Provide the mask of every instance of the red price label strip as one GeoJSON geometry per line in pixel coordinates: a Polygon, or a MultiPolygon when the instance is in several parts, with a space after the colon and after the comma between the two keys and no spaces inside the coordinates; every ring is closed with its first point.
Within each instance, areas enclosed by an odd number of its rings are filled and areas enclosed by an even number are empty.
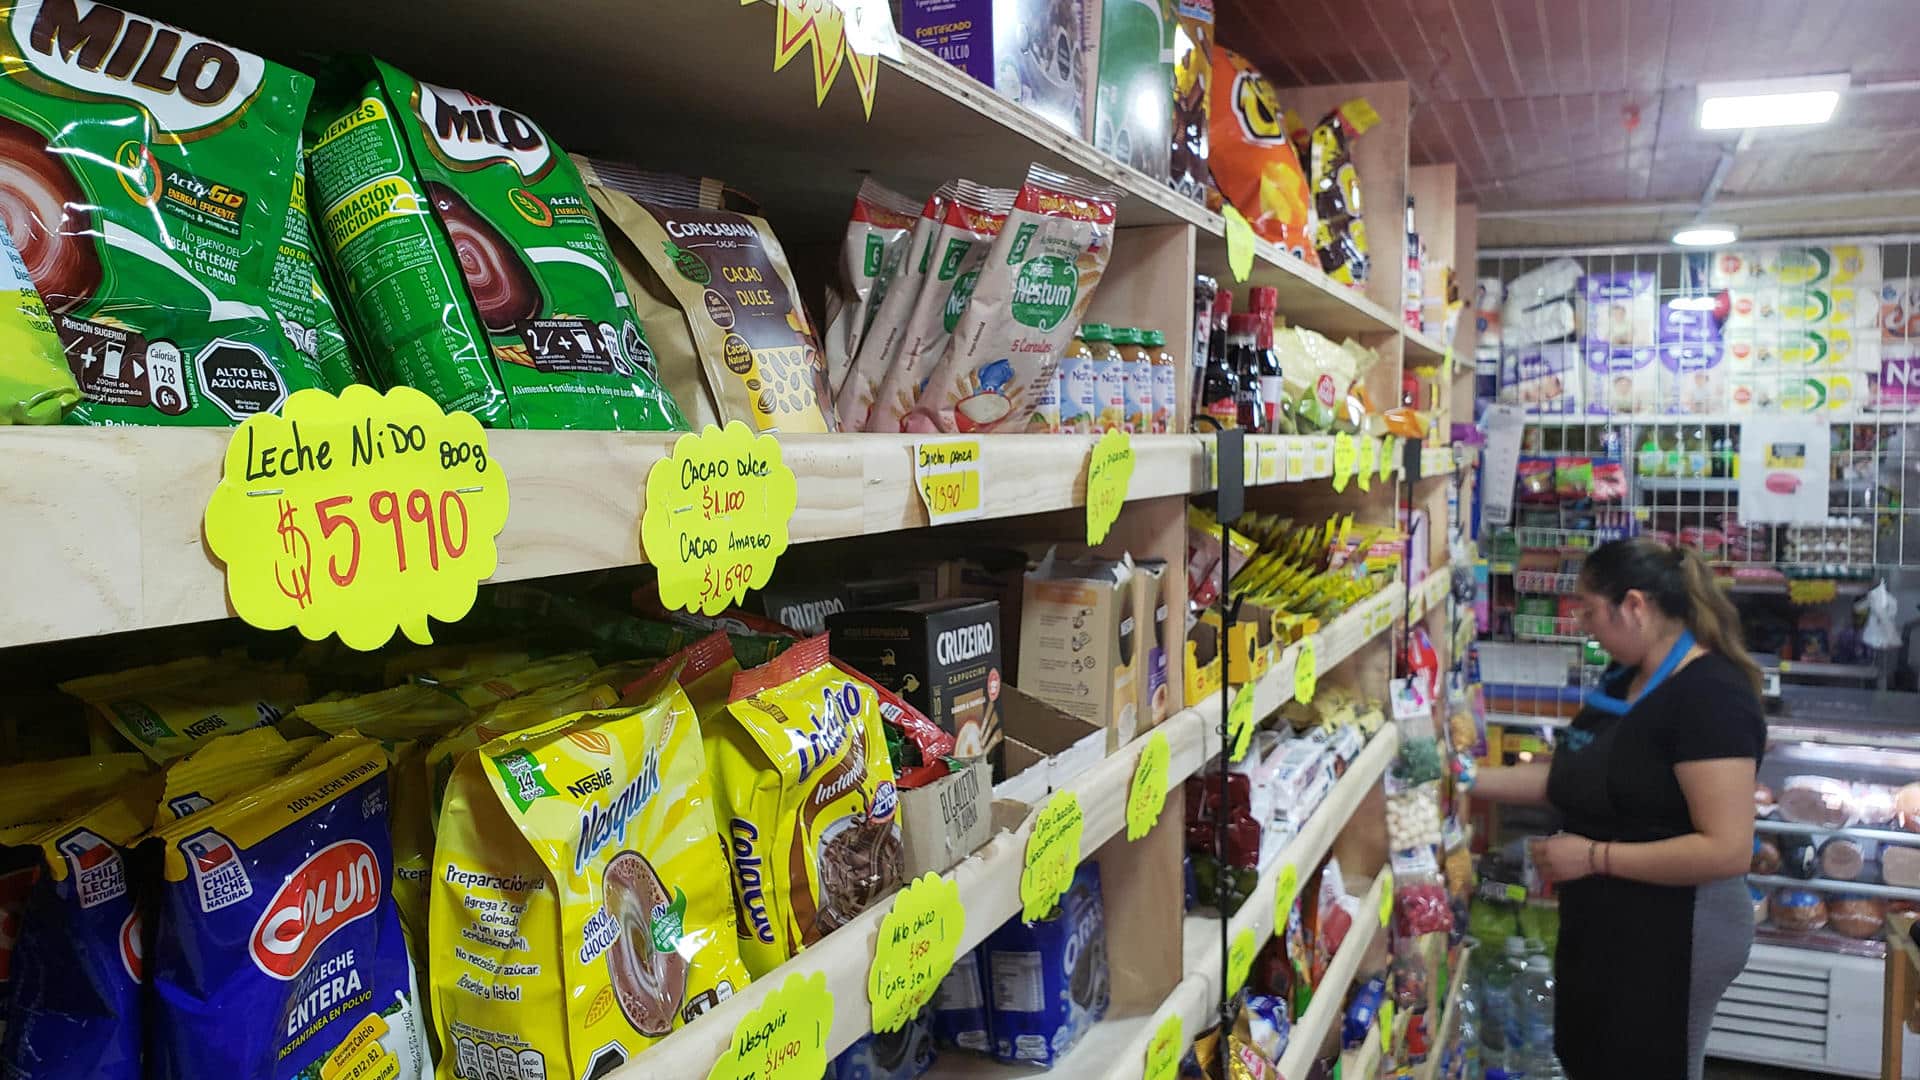
{"type": "Polygon", "coordinates": [[[794,472],[783,463],[778,441],[772,435],[757,435],[737,420],[723,429],[709,426],[701,433],[678,438],[671,454],[653,465],[647,479],[640,537],[649,560],[659,569],[661,601],[670,607],[714,616],[744,598],[747,589],[764,587],[789,543],[789,523],[798,502],[794,472]]]}
{"type": "Polygon", "coordinates": [[[471,609],[480,582],[498,565],[495,538],[506,522],[508,502],[506,477],[490,459],[485,430],[467,413],[444,414],[426,394],[402,386],[381,394],[366,386],[351,386],[338,397],[314,389],[290,397],[282,413],[253,416],[235,430],[204,519],[208,545],[227,568],[228,595],[237,615],[253,626],[274,630],[296,627],[312,641],[334,634],[352,648],[368,650],[382,646],[399,630],[415,643],[431,642],[427,618],[456,622],[471,609]]]}

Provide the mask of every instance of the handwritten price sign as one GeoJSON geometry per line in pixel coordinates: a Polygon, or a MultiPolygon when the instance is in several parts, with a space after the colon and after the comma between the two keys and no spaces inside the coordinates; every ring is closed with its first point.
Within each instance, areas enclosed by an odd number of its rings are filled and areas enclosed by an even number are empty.
{"type": "Polygon", "coordinates": [[[661,600],[669,607],[712,616],[744,598],[749,588],[764,588],[789,541],[789,523],[798,501],[794,472],[784,464],[776,437],[756,434],[736,420],[722,429],[710,425],[700,434],[679,437],[671,454],[653,465],[647,479],[640,537],[648,557],[658,568],[661,600]]]}
{"type": "Polygon", "coordinates": [[[981,444],[977,438],[916,442],[913,452],[916,484],[927,509],[930,524],[936,525],[978,519],[984,515],[985,481],[981,444]]]}
{"type": "Polygon", "coordinates": [[[1109,431],[1097,441],[1090,455],[1087,476],[1087,508],[1088,545],[1096,545],[1104,541],[1126,500],[1128,487],[1134,470],[1134,456],[1129,436],[1125,432],[1109,431]]]}
{"type": "Polygon", "coordinates": [[[1294,698],[1303,704],[1310,704],[1315,696],[1318,675],[1315,638],[1312,634],[1302,639],[1296,659],[1294,679],[1294,698]]]}
{"type": "Polygon", "coordinates": [[[1255,683],[1249,682],[1241,686],[1230,706],[1228,716],[1228,740],[1230,751],[1230,761],[1237,762],[1243,760],[1249,748],[1251,735],[1255,726],[1254,707],[1255,683]]]}
{"type": "Polygon", "coordinates": [[[966,921],[957,884],[932,872],[908,884],[897,896],[880,925],[868,986],[873,1032],[882,1033],[899,1030],[931,1002],[938,987],[953,966],[966,921]]]}
{"type": "Polygon", "coordinates": [[[1371,437],[1363,436],[1357,440],[1357,461],[1355,467],[1355,476],[1362,492],[1370,491],[1375,464],[1379,451],[1379,441],[1371,437]]]}
{"type": "Polygon", "coordinates": [[[1141,751],[1132,780],[1125,810],[1126,832],[1129,842],[1136,841],[1146,836],[1157,824],[1163,810],[1169,783],[1170,747],[1164,732],[1156,731],[1151,733],[1141,751]]]}
{"type": "Polygon", "coordinates": [[[422,392],[401,386],[384,394],[356,384],[337,397],[315,389],[297,392],[280,415],[256,414],[235,430],[203,519],[209,548],[227,567],[228,594],[236,613],[249,624],[272,631],[296,626],[311,641],[335,634],[352,649],[372,650],[386,643],[398,628],[415,643],[430,643],[428,618],[456,622],[472,608],[479,582],[493,574],[497,563],[496,537],[506,522],[508,501],[506,478],[489,456],[486,434],[468,413],[445,414],[422,392]]]}
{"type": "Polygon", "coordinates": [[[1294,864],[1290,862],[1282,864],[1276,879],[1274,906],[1274,935],[1281,938],[1285,935],[1298,890],[1298,872],[1294,864]]]}
{"type": "Polygon", "coordinates": [[[832,996],[822,972],[808,976],[792,975],[737,1025],[728,1049],[708,1073],[708,1080],[818,1080],[825,1072],[828,1058],[826,1048],[834,1014],[832,996]]]}
{"type": "MultiPolygon", "coordinates": [[[[1257,950],[1252,927],[1240,929],[1234,938],[1228,951],[1227,986],[1229,996],[1237,995],[1246,982],[1257,950]]],[[[1284,925],[1280,930],[1280,934],[1284,934],[1284,925]]]]}
{"type": "Polygon", "coordinates": [[[1147,1047],[1143,1072],[1143,1080],[1177,1080],[1179,1059],[1185,1050],[1182,1021],[1178,1013],[1167,1017],[1160,1023],[1147,1047]]]}
{"type": "Polygon", "coordinates": [[[1053,794],[1038,814],[1027,843],[1020,887],[1023,921],[1031,923],[1047,916],[1070,886],[1078,864],[1083,826],[1083,812],[1073,791],[1061,791],[1053,794]]]}
{"type": "Polygon", "coordinates": [[[1355,473],[1358,457],[1356,445],[1352,436],[1343,432],[1334,436],[1332,486],[1335,492],[1343,492],[1355,473]]]}

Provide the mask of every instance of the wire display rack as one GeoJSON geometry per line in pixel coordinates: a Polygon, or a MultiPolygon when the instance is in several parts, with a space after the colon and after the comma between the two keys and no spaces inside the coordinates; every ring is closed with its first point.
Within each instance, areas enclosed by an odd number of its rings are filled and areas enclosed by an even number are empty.
{"type": "Polygon", "coordinates": [[[1566,573],[1537,570],[1516,570],[1513,576],[1514,588],[1519,592],[1537,594],[1565,595],[1574,592],[1578,577],[1577,573],[1570,572],[1566,573]]]}

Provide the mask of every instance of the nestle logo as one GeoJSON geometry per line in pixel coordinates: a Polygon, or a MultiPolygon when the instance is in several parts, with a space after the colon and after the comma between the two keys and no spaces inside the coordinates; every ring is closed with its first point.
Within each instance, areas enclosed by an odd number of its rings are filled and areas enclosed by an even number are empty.
{"type": "Polygon", "coordinates": [[[249,938],[249,950],[254,963],[268,976],[284,981],[296,977],[327,938],[378,909],[382,893],[382,877],[377,855],[365,842],[344,839],[316,852],[291,874],[266,907],[249,938]]]}
{"type": "Polygon", "coordinates": [[[611,769],[603,768],[568,785],[568,792],[578,798],[594,792],[610,788],[614,782],[611,769]]]}

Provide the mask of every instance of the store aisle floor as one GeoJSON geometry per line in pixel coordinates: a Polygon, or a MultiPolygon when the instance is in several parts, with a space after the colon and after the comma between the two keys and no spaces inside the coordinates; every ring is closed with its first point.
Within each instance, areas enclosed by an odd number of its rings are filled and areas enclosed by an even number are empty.
{"type": "Polygon", "coordinates": [[[1705,1074],[1706,1080],[1795,1080],[1815,1075],[1804,1070],[1772,1067],[1710,1058],[1706,1063],[1705,1074]]]}

